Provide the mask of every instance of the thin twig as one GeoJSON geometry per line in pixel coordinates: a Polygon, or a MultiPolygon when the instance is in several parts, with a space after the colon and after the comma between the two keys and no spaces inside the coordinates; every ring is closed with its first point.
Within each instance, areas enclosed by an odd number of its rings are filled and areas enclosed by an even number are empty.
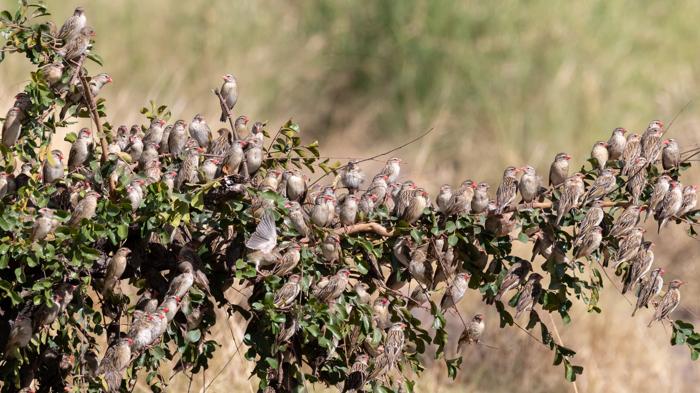
{"type": "Polygon", "coordinates": [[[93,122],[95,123],[100,139],[101,150],[102,150],[101,162],[106,162],[108,155],[108,144],[102,128],[92,95],[90,91],[89,84],[84,76],[80,75],[80,79],[83,87],[83,91],[84,97],[87,102],[88,109],[92,116],[93,122]]]}
{"type": "Polygon", "coordinates": [[[213,90],[213,91],[218,98],[220,102],[221,107],[231,127],[234,138],[234,142],[240,139],[235,128],[231,113],[228,107],[225,102],[225,101],[219,90],[213,90]]]}
{"type": "MultiPolygon", "coordinates": [[[[563,340],[562,340],[555,322],[553,318],[551,313],[548,313],[548,315],[552,324],[552,328],[558,341],[559,341],[559,345],[564,346],[563,340]]],[[[572,381],[575,393],[578,393],[578,388],[576,382],[577,381],[572,381]]]]}

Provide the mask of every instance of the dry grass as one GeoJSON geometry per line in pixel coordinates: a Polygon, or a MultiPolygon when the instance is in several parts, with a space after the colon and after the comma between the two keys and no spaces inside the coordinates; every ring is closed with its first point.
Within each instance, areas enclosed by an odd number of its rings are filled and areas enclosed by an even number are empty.
{"type": "MultiPolygon", "coordinates": [[[[137,111],[151,98],[172,108],[174,118],[190,119],[198,111],[213,120],[217,116],[215,102],[208,90],[219,85],[221,73],[234,72],[242,83],[242,97],[236,109],[276,127],[293,114],[307,137],[319,139],[328,156],[359,157],[382,150],[434,126],[433,134],[395,155],[407,158],[406,175],[434,190],[443,182],[457,183],[467,176],[495,184],[505,164],[532,164],[544,172],[555,153],[566,149],[580,166],[595,140],[605,139],[616,125],[639,131],[654,117],[668,121],[700,90],[698,2],[678,1],[673,4],[593,1],[554,6],[550,1],[516,2],[381,1],[361,6],[349,1],[290,3],[259,1],[186,1],[83,1],[98,33],[97,49],[116,82],[104,90],[114,125],[144,121],[137,111]]],[[[691,392],[700,384],[700,372],[684,348],[669,348],[670,329],[657,326],[647,330],[648,311],[631,320],[631,307],[609,284],[602,296],[603,315],[590,315],[576,308],[569,327],[556,322],[565,344],[579,351],[574,361],[586,368],[578,383],[579,392],[691,392]]],[[[498,330],[498,316],[473,296],[463,301],[462,314],[466,319],[476,312],[485,312],[489,328],[484,340],[500,349],[468,348],[458,383],[449,382],[442,366],[432,367],[419,383],[417,391],[532,392],[572,392],[560,369],[551,366],[552,354],[517,329],[498,330]]],[[[656,251],[657,263],[667,268],[667,277],[682,277],[692,283],[684,288],[684,303],[691,311],[678,310],[675,315],[698,322],[700,279],[695,262],[700,254],[697,241],[687,238],[679,227],[665,231],[656,251]]],[[[246,380],[251,366],[238,355],[207,391],[255,391],[255,382],[246,380]]],[[[687,146],[699,143],[700,113],[694,101],[672,126],[670,134],[687,146]]],[[[0,97],[9,97],[22,87],[27,70],[22,58],[12,58],[0,67],[0,97]]],[[[220,323],[212,333],[225,345],[217,352],[206,377],[209,382],[235,352],[228,327],[220,323]]],[[[59,19],[65,17],[75,4],[64,1],[47,1],[59,19]]],[[[172,391],[186,391],[189,381],[182,374],[173,380],[172,391]]],[[[459,317],[450,315],[451,332],[460,333],[459,317]]],[[[244,327],[236,320],[231,325],[238,340],[244,327]]],[[[201,374],[192,382],[192,391],[201,391],[201,374]]],[[[3,9],[14,1],[0,0],[3,9]]],[[[381,164],[368,164],[369,173],[381,164]]],[[[689,176],[700,179],[695,168],[689,176]]]]}

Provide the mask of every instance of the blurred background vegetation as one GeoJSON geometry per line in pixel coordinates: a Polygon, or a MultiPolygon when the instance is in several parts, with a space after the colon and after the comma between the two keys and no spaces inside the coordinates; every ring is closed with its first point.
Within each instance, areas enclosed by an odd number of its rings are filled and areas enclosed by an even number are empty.
{"type": "MultiPolygon", "coordinates": [[[[115,83],[104,89],[114,124],[130,124],[145,121],[137,111],[151,99],[171,107],[174,117],[189,120],[199,111],[217,126],[217,106],[209,89],[220,86],[221,75],[231,71],[238,77],[242,95],[235,110],[257,120],[267,120],[273,129],[291,116],[300,124],[307,139],[318,139],[328,156],[361,157],[388,149],[435,127],[429,137],[394,154],[405,159],[405,173],[435,191],[441,183],[457,183],[468,177],[496,184],[505,165],[532,164],[545,176],[550,161],[559,150],[575,155],[575,165],[583,165],[595,140],[606,140],[614,126],[639,131],[652,119],[668,122],[689,103],[669,132],[687,148],[699,143],[700,31],[697,26],[700,1],[595,1],[577,2],[497,0],[491,1],[403,0],[354,1],[192,0],[187,1],[85,0],[81,2],[50,0],[48,4],[59,24],[81,3],[97,33],[95,51],[101,55],[115,83]]],[[[669,348],[670,329],[646,329],[647,314],[630,320],[631,306],[611,288],[604,295],[602,316],[574,313],[574,324],[565,327],[557,320],[563,342],[579,351],[575,361],[586,369],[577,386],[583,392],[691,392],[700,384],[700,367],[690,362],[684,348],[669,348]]],[[[567,392],[573,389],[551,365],[551,354],[518,330],[498,331],[496,315],[487,314],[487,342],[500,349],[469,348],[457,384],[448,383],[445,371],[438,367],[422,381],[419,392],[437,386],[435,391],[522,392],[567,392]]],[[[678,315],[697,322],[700,276],[696,267],[699,250],[697,241],[684,237],[682,228],[669,229],[657,250],[657,262],[667,267],[667,277],[681,277],[692,283],[685,288],[686,307],[678,315]]],[[[4,108],[10,105],[9,98],[24,86],[29,70],[23,59],[10,57],[0,68],[0,95],[4,108]]],[[[243,375],[250,367],[237,356],[208,391],[247,391],[249,383],[243,375]]],[[[218,350],[210,377],[235,353],[235,344],[218,350]]],[[[464,303],[464,315],[482,311],[476,295],[464,303]]],[[[218,326],[224,342],[231,343],[229,329],[218,326]]],[[[15,7],[15,0],[0,0],[3,9],[15,7]]],[[[458,335],[461,323],[452,315],[453,331],[458,335]]],[[[178,376],[174,383],[187,385],[186,378],[178,376]]],[[[243,329],[231,320],[238,336],[243,329]]]]}

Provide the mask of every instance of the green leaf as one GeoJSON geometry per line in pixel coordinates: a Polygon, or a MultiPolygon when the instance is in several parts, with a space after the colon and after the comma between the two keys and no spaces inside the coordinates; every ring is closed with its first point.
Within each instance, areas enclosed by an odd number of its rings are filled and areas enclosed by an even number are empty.
{"type": "Polygon", "coordinates": [[[194,329],[196,330],[191,330],[187,332],[187,337],[188,341],[194,343],[198,342],[201,338],[201,331],[198,329],[194,329]]]}

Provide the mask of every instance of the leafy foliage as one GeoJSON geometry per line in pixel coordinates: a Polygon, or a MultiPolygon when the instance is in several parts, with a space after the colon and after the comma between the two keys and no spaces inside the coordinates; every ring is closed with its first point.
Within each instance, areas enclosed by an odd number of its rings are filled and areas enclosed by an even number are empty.
{"type": "MultiPolygon", "coordinates": [[[[428,206],[412,221],[380,202],[360,219],[377,226],[314,226],[306,237],[289,223],[289,207],[283,193],[264,188],[264,181],[271,173],[302,169],[321,178],[334,174],[337,180],[348,167],[321,157],[318,143],[303,145],[300,126],[290,120],[273,135],[258,173],[235,173],[173,189],[162,179],[151,181],[124,150],[102,155],[96,145],[116,144],[119,132],[102,120],[107,114],[106,102],[98,98],[93,107],[67,102],[65,97],[90,83],[81,66],[57,53],[60,44],[50,23],[40,21],[49,14],[43,5],[23,1],[16,12],[2,11],[0,32],[5,40],[0,60],[9,53],[21,53],[40,69],[58,60],[66,66],[58,87],[50,86],[38,70],[23,90],[28,98],[19,143],[2,147],[1,168],[8,173],[22,172],[13,177],[17,188],[5,196],[0,212],[0,288],[4,294],[0,306],[5,322],[0,329],[0,343],[9,343],[25,317],[31,319],[31,340],[21,345],[4,345],[5,360],[0,366],[4,392],[37,387],[59,390],[100,391],[109,383],[103,368],[95,367],[103,338],[113,350],[127,332],[123,320],[136,327],[145,313],[141,300],[156,299],[162,306],[145,314],[151,319],[161,312],[179,277],[183,260],[193,264],[196,280],[185,291],[162,333],[143,348],[132,347],[128,364],[115,370],[126,379],[116,386],[126,391],[141,374],[154,392],[166,390],[168,380],[161,365],[172,364],[176,371],[197,373],[205,369],[220,344],[207,337],[217,320],[214,309],[225,309],[229,315],[239,314],[247,324],[243,342],[249,347],[244,356],[256,365],[252,372],[261,382],[261,390],[302,391],[307,382],[339,387],[347,380],[360,353],[372,354],[367,371],[376,372],[388,350],[389,334],[378,318],[378,311],[358,291],[343,287],[336,298],[323,299],[317,294],[325,280],[348,267],[353,285],[364,282],[373,298],[388,298],[389,321],[404,323],[405,345],[400,345],[396,371],[368,381],[378,391],[391,391],[404,384],[410,392],[428,356],[444,360],[450,377],[455,379],[462,357],[448,359],[447,354],[456,341],[448,337],[445,320],[457,312],[435,301],[435,295],[454,287],[455,272],[469,272],[468,289],[480,292],[486,307],[495,307],[500,314],[500,327],[517,326],[554,352],[554,365],[562,365],[566,379],[573,382],[584,370],[573,363],[575,352],[554,338],[540,315],[556,313],[565,324],[572,322],[569,312],[575,301],[585,304],[589,312],[600,313],[599,301],[607,257],[619,248],[618,240],[610,236],[592,258],[569,259],[576,238],[568,228],[579,225],[586,213],[582,207],[564,216],[561,226],[553,225],[553,205],[562,199],[558,191],[544,194],[536,205],[508,208],[504,214],[446,215],[428,206]],[[526,294],[521,282],[502,300],[496,299],[511,268],[530,263],[512,252],[513,241],[528,242],[538,236],[551,236],[554,249],[540,266],[549,283],[538,293],[522,327],[510,311],[526,294]],[[92,155],[81,169],[71,171],[59,182],[45,184],[38,174],[55,159],[48,149],[59,128],[69,125],[73,116],[92,117],[97,128],[92,155]],[[284,275],[265,268],[244,245],[268,211],[279,229],[280,252],[300,244],[300,262],[284,275]],[[446,273],[443,281],[421,287],[427,294],[425,301],[417,301],[401,288],[416,288],[404,256],[425,245],[431,267],[446,273]],[[131,249],[119,292],[104,291],[109,261],[122,246],[131,249]],[[94,216],[75,225],[68,224],[78,208],[69,199],[84,200],[89,189],[101,194],[94,216]],[[53,207],[57,227],[48,237],[34,242],[32,232],[43,207],[53,207]],[[293,273],[300,276],[300,292],[289,307],[281,307],[276,298],[293,273]],[[338,258],[325,257],[326,240],[338,236],[340,246],[338,258]],[[128,196],[136,181],[144,196],[135,207],[128,196]],[[230,302],[230,288],[246,293],[246,305],[230,302]],[[414,306],[429,311],[433,319],[428,324],[411,313],[414,306]],[[454,255],[454,266],[445,266],[448,251],[454,255]],[[68,107],[66,120],[56,110],[68,107]],[[38,318],[54,311],[53,318],[38,318]]],[[[603,225],[611,227],[620,208],[629,205],[630,196],[624,185],[628,180],[619,175],[617,189],[610,193],[603,225]]],[[[688,344],[693,359],[698,358],[700,340],[690,324],[676,320],[672,344],[688,344]]],[[[171,119],[169,108],[152,102],[140,111],[149,121],[171,119]]],[[[182,170],[184,157],[163,154],[162,163],[167,170],[182,170]]],[[[662,174],[653,164],[642,174],[650,185],[662,174]]],[[[580,169],[589,186],[598,176],[598,171],[586,166],[580,169]]],[[[313,183],[307,191],[309,205],[323,190],[313,183]]],[[[693,232],[696,211],[683,218],[693,232]]],[[[69,133],[64,139],[74,144],[80,136],[69,133]]],[[[99,56],[91,52],[87,58],[100,65],[99,56]]],[[[676,168],[668,173],[677,180],[681,172],[676,168]]],[[[641,199],[649,202],[651,185],[641,199]]],[[[625,264],[616,273],[627,274],[625,264]]]]}

